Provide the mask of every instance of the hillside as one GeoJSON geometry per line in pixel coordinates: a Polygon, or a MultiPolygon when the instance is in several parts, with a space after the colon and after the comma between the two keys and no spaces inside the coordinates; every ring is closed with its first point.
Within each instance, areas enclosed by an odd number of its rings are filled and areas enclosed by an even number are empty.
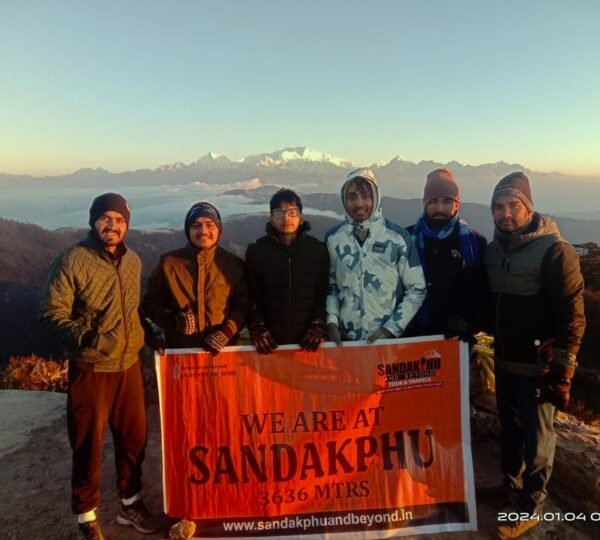
{"type": "MultiPolygon", "coordinates": [[[[53,257],[86,235],[86,229],[59,229],[51,232],[34,225],[0,219],[0,255],[4,263],[0,266],[0,364],[6,362],[9,356],[35,354],[46,357],[62,357],[58,344],[51,342],[37,324],[37,312],[42,290],[46,280],[48,267],[53,257]]],[[[600,347],[600,250],[596,244],[589,243],[580,247],[582,268],[586,282],[585,306],[588,324],[579,360],[580,368],[573,392],[594,409],[600,412],[600,378],[597,374],[597,352],[600,347]]],[[[127,244],[140,255],[143,263],[142,288],[146,285],[150,273],[160,254],[185,244],[185,237],[182,231],[144,231],[130,230],[127,237],[127,244]]],[[[235,217],[225,221],[221,245],[241,257],[245,254],[247,244],[263,234],[267,218],[266,213],[235,217]]],[[[408,224],[416,217],[414,201],[383,199],[388,212],[402,218],[396,221],[408,224]]],[[[306,205],[334,212],[339,211],[339,197],[332,194],[307,195],[306,205]]],[[[322,239],[328,229],[340,221],[324,215],[308,215],[314,236],[322,239]]],[[[480,205],[465,205],[465,212],[483,212],[480,205]]]]}

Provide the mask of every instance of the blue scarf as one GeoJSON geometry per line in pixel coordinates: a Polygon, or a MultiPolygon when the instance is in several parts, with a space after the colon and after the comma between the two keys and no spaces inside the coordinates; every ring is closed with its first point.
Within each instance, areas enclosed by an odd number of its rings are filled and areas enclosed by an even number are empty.
{"type": "MultiPolygon", "coordinates": [[[[426,266],[425,247],[425,238],[430,238],[436,240],[441,240],[446,238],[452,234],[456,227],[458,231],[459,243],[459,247],[463,262],[463,267],[475,267],[480,265],[478,244],[476,235],[465,220],[461,218],[456,214],[445,226],[439,229],[432,229],[425,220],[423,215],[418,219],[413,229],[412,237],[420,256],[422,268],[427,281],[428,270],[426,266]]],[[[428,325],[429,298],[427,296],[415,318],[416,326],[420,329],[426,329],[428,325]]]]}

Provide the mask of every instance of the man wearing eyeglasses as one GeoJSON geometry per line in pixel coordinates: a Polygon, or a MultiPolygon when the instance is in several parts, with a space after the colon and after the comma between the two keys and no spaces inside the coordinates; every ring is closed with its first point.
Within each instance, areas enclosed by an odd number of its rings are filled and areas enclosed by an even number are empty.
{"type": "Polygon", "coordinates": [[[293,190],[281,189],[270,199],[270,217],[266,227],[267,234],[248,246],[246,257],[246,266],[250,290],[251,305],[249,323],[251,341],[260,354],[270,354],[281,344],[299,344],[305,351],[316,351],[326,337],[325,314],[329,258],[325,245],[307,233],[311,226],[302,216],[302,203],[300,198],[293,190]]]}
{"type": "Polygon", "coordinates": [[[379,339],[400,337],[422,304],[426,293],[426,286],[418,254],[410,235],[406,230],[384,219],[380,205],[380,193],[377,181],[372,171],[368,169],[358,169],[349,173],[341,189],[341,196],[346,214],[345,222],[327,232],[326,241],[331,260],[329,278],[329,289],[326,306],[329,339],[341,345],[343,341],[365,341],[372,343],[379,339]]]}

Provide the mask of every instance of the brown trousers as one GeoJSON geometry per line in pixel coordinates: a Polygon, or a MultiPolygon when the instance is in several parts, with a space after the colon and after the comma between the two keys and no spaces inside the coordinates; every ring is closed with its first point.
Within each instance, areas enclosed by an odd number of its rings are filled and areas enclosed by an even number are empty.
{"type": "Polygon", "coordinates": [[[140,361],[123,372],[95,373],[92,366],[72,362],[69,368],[69,382],[67,406],[67,424],[72,453],[72,509],[75,514],[80,514],[97,507],[100,501],[100,487],[103,444],[106,426],[110,426],[114,443],[118,493],[121,498],[131,497],[141,490],[141,466],[144,458],[147,436],[144,393],[140,361]]]}

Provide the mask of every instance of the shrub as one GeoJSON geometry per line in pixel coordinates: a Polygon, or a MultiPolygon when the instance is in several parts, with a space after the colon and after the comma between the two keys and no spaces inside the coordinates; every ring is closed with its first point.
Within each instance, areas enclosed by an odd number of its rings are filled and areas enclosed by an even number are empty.
{"type": "Polygon", "coordinates": [[[0,373],[0,386],[7,389],[40,390],[63,392],[67,392],[67,381],[68,361],[63,361],[47,360],[35,355],[23,356],[10,357],[8,364],[0,373]]]}

